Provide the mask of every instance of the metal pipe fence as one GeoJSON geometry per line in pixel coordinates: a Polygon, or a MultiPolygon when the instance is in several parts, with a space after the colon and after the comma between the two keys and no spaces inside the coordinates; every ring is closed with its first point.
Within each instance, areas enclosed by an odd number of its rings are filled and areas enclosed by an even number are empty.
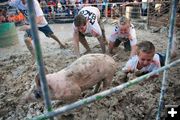
{"type": "MultiPolygon", "coordinates": [[[[165,65],[169,64],[170,61],[171,51],[170,51],[172,48],[173,39],[174,27],[176,15],[177,3],[180,1],[178,0],[173,0],[172,2],[172,6],[170,22],[170,28],[168,36],[169,40],[168,38],[168,44],[167,48],[166,53],[165,65]]],[[[161,92],[159,102],[158,112],[157,113],[156,120],[160,120],[161,114],[162,108],[163,110],[164,102],[164,97],[166,93],[166,91],[168,87],[168,70],[164,70],[163,74],[163,78],[162,83],[161,92]]]]}
{"type": "MultiPolygon", "coordinates": [[[[39,38],[36,24],[35,15],[34,5],[33,1],[29,0],[27,0],[28,5],[29,17],[31,27],[31,31],[32,35],[35,48],[36,57],[36,61],[38,65],[39,74],[41,87],[43,94],[45,105],[48,112],[52,111],[51,100],[49,98],[48,88],[47,81],[45,75],[44,64],[42,56],[41,47],[39,40],[39,38]]],[[[53,120],[53,118],[50,119],[53,120]]]]}

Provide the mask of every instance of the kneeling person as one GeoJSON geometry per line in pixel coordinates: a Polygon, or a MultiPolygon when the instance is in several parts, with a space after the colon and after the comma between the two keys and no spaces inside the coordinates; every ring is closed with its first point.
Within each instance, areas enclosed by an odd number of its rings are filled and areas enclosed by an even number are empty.
{"type": "Polygon", "coordinates": [[[103,53],[107,52],[106,51],[105,46],[106,41],[104,28],[101,21],[100,20],[100,12],[98,8],[90,6],[89,6],[82,8],[79,12],[77,16],[75,17],[73,25],[74,32],[73,35],[74,45],[75,53],[79,58],[80,54],[79,47],[79,42],[85,47],[87,51],[85,52],[89,52],[91,51],[85,37],[86,36],[92,37],[92,36],[97,38],[99,42],[103,53]]]}
{"type": "Polygon", "coordinates": [[[117,26],[115,26],[114,30],[110,36],[109,39],[109,53],[112,54],[113,54],[113,50],[114,48],[119,46],[120,43],[124,43],[124,47],[126,51],[131,51],[131,55],[130,55],[131,57],[136,54],[136,45],[137,43],[136,32],[134,28],[133,24],[130,23],[130,20],[123,16],[121,18],[120,16],[119,22],[117,26]]]}

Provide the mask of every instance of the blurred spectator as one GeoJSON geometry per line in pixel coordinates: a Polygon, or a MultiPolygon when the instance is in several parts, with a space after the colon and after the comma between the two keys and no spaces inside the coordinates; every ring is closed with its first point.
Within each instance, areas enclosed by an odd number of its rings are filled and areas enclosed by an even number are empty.
{"type": "Polygon", "coordinates": [[[111,9],[111,16],[113,19],[121,17],[120,16],[120,10],[119,5],[118,5],[115,3],[113,3],[111,9]]]}
{"type": "Polygon", "coordinates": [[[91,7],[92,6],[97,7],[96,2],[96,0],[89,0],[88,3],[88,5],[89,3],[91,7]]]}
{"type": "Polygon", "coordinates": [[[40,5],[42,9],[44,14],[48,14],[48,6],[45,0],[41,0],[40,3],[40,5]]]}
{"type": "Polygon", "coordinates": [[[101,13],[102,13],[102,6],[103,0],[96,0],[96,2],[97,6],[101,13]]]}
{"type": "Polygon", "coordinates": [[[83,7],[83,3],[85,2],[82,2],[86,0],[76,0],[75,5],[76,3],[76,8],[78,11],[77,12],[83,7]]]}
{"type": "Polygon", "coordinates": [[[1,9],[0,10],[0,23],[5,22],[7,22],[6,15],[3,14],[5,14],[5,10],[1,9]]]}
{"type": "Polygon", "coordinates": [[[48,5],[48,10],[50,19],[51,18],[55,17],[54,16],[55,9],[54,9],[56,5],[56,3],[52,0],[51,0],[47,3],[48,5]]]}
{"type": "Polygon", "coordinates": [[[62,3],[61,5],[60,1],[58,1],[57,6],[57,13],[59,13],[63,10],[62,3]]]}
{"type": "Polygon", "coordinates": [[[147,2],[149,1],[146,0],[142,0],[141,13],[142,16],[147,16],[147,7],[148,3],[147,2]]]}
{"type": "Polygon", "coordinates": [[[106,12],[105,14],[106,8],[106,7],[108,0],[103,0],[102,5],[102,13],[101,11],[102,16],[105,16],[106,12]]]}

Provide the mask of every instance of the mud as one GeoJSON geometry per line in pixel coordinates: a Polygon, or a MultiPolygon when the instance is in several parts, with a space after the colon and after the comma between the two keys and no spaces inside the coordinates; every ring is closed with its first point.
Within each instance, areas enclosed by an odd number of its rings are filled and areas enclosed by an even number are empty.
{"type": "MultiPolygon", "coordinates": [[[[23,36],[24,32],[20,32],[17,27],[19,39],[19,43],[13,46],[5,48],[0,48],[0,116],[0,120],[21,120],[34,117],[34,116],[42,114],[45,109],[44,103],[38,103],[38,102],[21,105],[18,100],[30,89],[33,83],[33,79],[37,71],[32,68],[32,62],[30,53],[27,50],[23,41],[23,36]]],[[[105,98],[101,100],[64,114],[55,118],[55,119],[68,120],[150,120],[155,119],[159,98],[162,78],[162,73],[159,78],[147,81],[141,83],[125,89],[121,92],[112,95],[105,98]]],[[[68,44],[68,49],[61,49],[56,42],[51,39],[45,37],[45,35],[40,32],[39,33],[41,40],[41,47],[44,61],[46,66],[50,73],[58,71],[72,63],[76,58],[73,53],[72,36],[72,24],[51,24],[50,26],[54,32],[63,42],[68,44]]],[[[180,104],[180,99],[176,98],[174,95],[175,88],[180,85],[179,78],[180,80],[180,66],[176,65],[175,67],[171,68],[168,77],[169,82],[169,86],[165,98],[165,104],[170,105],[180,104]]],[[[157,51],[162,52],[166,50],[167,36],[166,38],[165,33],[152,33],[151,30],[136,29],[137,34],[138,42],[144,40],[150,40],[156,45],[157,51]]],[[[122,47],[119,47],[116,54],[112,57],[119,63],[119,70],[121,69],[128,59],[129,53],[124,51],[122,47]]],[[[101,53],[101,49],[99,45],[98,41],[93,38],[87,38],[93,53],[101,53]]],[[[116,74],[111,87],[113,87],[123,83],[119,78],[118,74],[116,74]]],[[[113,29],[113,25],[105,24],[105,27],[107,38],[113,29]]],[[[177,36],[177,40],[178,54],[176,59],[180,59],[180,35],[178,32],[177,36]]],[[[57,101],[52,101],[53,109],[64,106],[57,101]]],[[[81,53],[85,52],[85,50],[81,45],[81,53]]],[[[90,92],[92,90],[87,90],[86,93],[90,92]]],[[[164,117],[164,110],[161,116],[164,117]]]]}

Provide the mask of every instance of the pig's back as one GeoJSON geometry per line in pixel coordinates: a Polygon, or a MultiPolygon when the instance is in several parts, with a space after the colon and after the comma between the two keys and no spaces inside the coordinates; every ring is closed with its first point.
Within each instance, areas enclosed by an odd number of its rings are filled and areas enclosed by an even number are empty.
{"type": "Polygon", "coordinates": [[[71,65],[64,69],[66,74],[66,79],[72,81],[77,84],[79,85],[82,90],[91,87],[96,84],[103,79],[105,79],[110,75],[114,74],[116,69],[116,64],[113,58],[107,55],[103,54],[88,54],[81,57],[71,64],[71,65]]]}

